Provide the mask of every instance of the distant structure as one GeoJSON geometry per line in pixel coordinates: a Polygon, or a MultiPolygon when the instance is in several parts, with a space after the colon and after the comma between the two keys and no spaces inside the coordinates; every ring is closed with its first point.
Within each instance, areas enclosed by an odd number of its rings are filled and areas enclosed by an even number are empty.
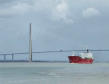
{"type": "Polygon", "coordinates": [[[89,52],[105,52],[103,51],[108,52],[109,52],[109,49],[78,49],[74,50],[76,49],[69,50],[65,50],[63,49],[51,51],[52,50],[48,51],[50,50],[46,51],[38,51],[34,52],[36,51],[32,52],[32,25],[30,22],[29,27],[29,36],[28,34],[29,40],[29,44],[28,42],[29,46],[29,50],[26,52],[19,52],[5,53],[0,53],[0,62],[45,62],[47,61],[42,61],[38,60],[40,61],[36,60],[33,60],[32,55],[33,52],[34,54],[41,53],[60,53],[64,52],[62,53],[69,52],[73,52],[71,51],[75,52],[79,52],[77,51],[84,52],[82,51],[87,52],[87,53],[84,54],[90,53],[89,52]],[[15,55],[16,56],[17,55],[27,55],[28,57],[28,59],[24,60],[23,58],[22,60],[16,59],[15,55]],[[11,59],[8,58],[7,60],[7,56],[11,56],[11,59]]]}
{"type": "Polygon", "coordinates": [[[32,62],[32,26],[31,28],[32,24],[30,24],[30,28],[29,35],[29,62],[32,62]]]}

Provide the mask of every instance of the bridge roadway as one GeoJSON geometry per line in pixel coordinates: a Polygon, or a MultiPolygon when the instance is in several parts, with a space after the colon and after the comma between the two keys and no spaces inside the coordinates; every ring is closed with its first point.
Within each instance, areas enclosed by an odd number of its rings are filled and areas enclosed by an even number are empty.
{"type": "MultiPolygon", "coordinates": [[[[33,53],[54,53],[67,52],[74,52],[78,51],[83,52],[81,51],[92,52],[100,52],[109,51],[109,49],[88,49],[82,50],[84,49],[80,50],[64,50],[60,49],[62,50],[52,51],[46,51],[32,52],[33,53]]],[[[11,58],[10,62],[13,61],[11,62],[15,61],[14,58],[14,56],[20,54],[18,55],[26,54],[24,55],[28,54],[29,56],[29,52],[21,52],[17,53],[8,53],[0,54],[0,56],[3,56],[3,60],[0,60],[6,62],[7,61],[6,57],[7,59],[7,56],[11,56],[12,60],[11,58]]]]}

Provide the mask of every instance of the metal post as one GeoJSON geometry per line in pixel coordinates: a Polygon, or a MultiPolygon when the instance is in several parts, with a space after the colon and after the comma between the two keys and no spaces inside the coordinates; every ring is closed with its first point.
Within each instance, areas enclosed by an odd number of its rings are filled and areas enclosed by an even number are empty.
{"type": "Polygon", "coordinates": [[[30,27],[29,36],[29,62],[32,62],[32,34],[31,31],[32,33],[31,29],[31,25],[30,23],[30,27]]]}

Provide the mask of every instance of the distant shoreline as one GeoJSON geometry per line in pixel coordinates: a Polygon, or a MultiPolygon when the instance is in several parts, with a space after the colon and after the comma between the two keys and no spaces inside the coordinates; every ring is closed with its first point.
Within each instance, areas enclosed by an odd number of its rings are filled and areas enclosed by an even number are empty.
{"type": "MultiPolygon", "coordinates": [[[[27,60],[0,60],[0,63],[29,63],[29,61],[27,60]]],[[[33,60],[32,63],[70,63],[67,61],[47,61],[41,60],[43,61],[39,60],[33,60]]],[[[94,63],[109,63],[109,61],[94,61],[94,63]]]]}
{"type": "MultiPolygon", "coordinates": [[[[11,63],[16,62],[14,63],[25,62],[30,62],[27,60],[12,60],[14,61],[10,60],[2,61],[0,59],[0,63],[11,63]]],[[[48,63],[69,63],[66,61],[34,61],[34,60],[31,62],[36,62],[45,63],[43,62],[48,63]]]]}

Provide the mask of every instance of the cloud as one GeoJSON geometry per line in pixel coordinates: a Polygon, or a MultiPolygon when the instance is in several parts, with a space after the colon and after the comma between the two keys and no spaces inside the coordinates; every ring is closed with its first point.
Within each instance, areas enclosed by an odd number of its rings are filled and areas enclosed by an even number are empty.
{"type": "Polygon", "coordinates": [[[32,14],[34,12],[40,12],[45,13],[45,11],[48,12],[48,11],[52,11],[52,8],[54,7],[51,7],[53,3],[51,0],[43,1],[45,0],[30,0],[32,1],[26,0],[28,1],[22,0],[18,0],[20,1],[14,1],[10,2],[6,1],[8,2],[4,1],[6,2],[2,2],[2,6],[0,6],[0,16],[4,16],[17,15],[26,13],[27,15],[31,10],[32,14]]]}
{"type": "Polygon", "coordinates": [[[12,9],[13,10],[17,12],[17,13],[20,12],[25,12],[29,10],[30,8],[31,10],[31,5],[30,5],[26,3],[18,3],[18,4],[13,6],[12,9]]]}
{"type": "Polygon", "coordinates": [[[0,11],[0,16],[7,16],[17,14],[22,14],[26,12],[30,9],[31,9],[31,5],[30,5],[26,3],[19,3],[21,2],[17,3],[7,8],[8,7],[4,8],[1,8],[0,11]]]}
{"type": "Polygon", "coordinates": [[[84,10],[83,9],[82,15],[83,13],[83,17],[91,17],[100,15],[100,11],[94,8],[88,8],[84,10]]]}
{"type": "Polygon", "coordinates": [[[70,14],[69,9],[67,2],[66,2],[63,0],[61,2],[57,4],[55,8],[53,9],[52,14],[54,19],[57,20],[61,20],[65,22],[66,23],[73,23],[72,17],[71,19],[69,12],[70,14]]]}

